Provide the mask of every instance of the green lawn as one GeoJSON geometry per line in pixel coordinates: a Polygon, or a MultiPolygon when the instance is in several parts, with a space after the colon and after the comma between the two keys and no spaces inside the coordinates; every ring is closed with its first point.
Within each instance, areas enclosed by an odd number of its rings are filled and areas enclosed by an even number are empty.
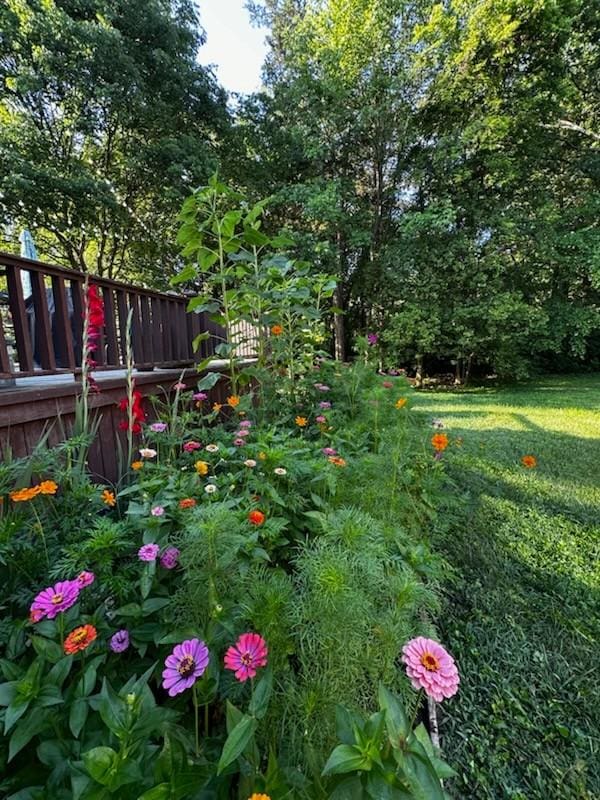
{"type": "Polygon", "coordinates": [[[414,400],[419,413],[442,419],[453,444],[447,450],[448,501],[436,547],[453,567],[445,587],[445,602],[439,625],[440,635],[458,659],[462,677],[461,692],[443,710],[443,748],[461,775],[451,788],[455,798],[600,799],[600,375],[544,379],[515,388],[421,393],[414,400]],[[538,467],[529,471],[519,464],[523,454],[536,455],[538,467]]]}

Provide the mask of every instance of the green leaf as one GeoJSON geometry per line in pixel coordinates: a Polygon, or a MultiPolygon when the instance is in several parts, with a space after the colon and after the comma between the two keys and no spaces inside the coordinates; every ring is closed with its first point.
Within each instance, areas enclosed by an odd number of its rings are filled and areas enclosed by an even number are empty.
{"type": "Polygon", "coordinates": [[[142,607],[144,615],[150,614],[163,608],[170,604],[170,598],[150,598],[145,600],[142,607]]]}
{"type": "Polygon", "coordinates": [[[171,787],[170,783],[161,783],[139,796],[137,800],[168,800],[171,796],[171,787]]]}
{"type": "Polygon", "coordinates": [[[78,738],[86,722],[89,710],[89,706],[87,700],[83,698],[76,698],[71,704],[69,716],[69,727],[74,737],[78,738]]]}
{"type": "Polygon", "coordinates": [[[410,789],[415,800],[444,800],[444,794],[438,777],[424,749],[417,741],[413,741],[410,751],[405,752],[401,750],[394,751],[396,759],[403,772],[410,789]]]}
{"type": "Polygon", "coordinates": [[[258,683],[256,684],[249,708],[249,713],[259,719],[263,718],[267,710],[272,691],[273,680],[271,667],[267,667],[258,683]]]}
{"type": "Polygon", "coordinates": [[[200,344],[210,338],[210,332],[207,332],[202,333],[198,334],[192,341],[192,347],[194,354],[198,351],[200,344]]]}
{"type": "Polygon", "coordinates": [[[34,648],[39,655],[51,662],[55,663],[62,659],[64,655],[61,647],[58,643],[44,637],[36,635],[32,635],[31,640],[34,648]]]}
{"type": "Polygon", "coordinates": [[[237,759],[245,749],[253,736],[257,726],[257,720],[244,714],[242,718],[233,729],[229,735],[224,745],[218,765],[217,774],[221,774],[223,770],[237,759]]]}
{"type": "Polygon", "coordinates": [[[171,286],[175,286],[185,282],[190,281],[196,278],[197,273],[195,266],[190,265],[185,267],[181,272],[171,278],[169,282],[171,286]]]}
{"type": "Polygon", "coordinates": [[[360,777],[356,776],[352,776],[344,779],[328,796],[328,800],[364,800],[364,793],[360,777]]]}
{"type": "Polygon", "coordinates": [[[85,767],[92,778],[102,785],[107,786],[111,780],[111,775],[117,754],[113,749],[107,746],[100,746],[90,750],[83,754],[83,760],[85,767]]]}
{"type": "Polygon", "coordinates": [[[371,761],[363,755],[356,747],[345,744],[341,744],[336,747],[331,754],[323,770],[322,775],[337,774],[352,772],[356,770],[371,770],[371,761]]]}
{"type": "Polygon", "coordinates": [[[410,733],[408,720],[400,703],[396,697],[382,684],[379,684],[378,696],[380,708],[385,711],[385,718],[386,726],[390,742],[395,749],[402,745],[402,741],[406,739],[410,733]]]}
{"type": "Polygon", "coordinates": [[[197,388],[198,391],[205,391],[210,389],[214,387],[219,381],[223,376],[219,373],[213,372],[209,372],[198,381],[197,388]]]}
{"type": "Polygon", "coordinates": [[[31,701],[30,699],[17,694],[6,710],[4,721],[5,724],[4,729],[5,735],[15,724],[26,712],[31,701]]]}
{"type": "Polygon", "coordinates": [[[48,673],[47,680],[59,687],[64,683],[70,672],[73,664],[73,655],[64,657],[54,665],[48,673]]]}
{"type": "Polygon", "coordinates": [[[0,685],[0,706],[8,706],[14,699],[16,695],[18,681],[11,681],[1,684],[0,685]]]}
{"type": "Polygon", "coordinates": [[[362,718],[356,713],[351,711],[340,705],[336,705],[335,709],[336,729],[336,734],[338,738],[343,744],[352,745],[356,742],[355,730],[359,730],[363,724],[362,718]]]}
{"type": "Polygon", "coordinates": [[[23,719],[19,721],[12,734],[10,739],[9,752],[9,762],[24,747],[30,742],[30,740],[44,728],[46,724],[46,717],[44,713],[39,711],[36,713],[32,713],[23,719]]]}

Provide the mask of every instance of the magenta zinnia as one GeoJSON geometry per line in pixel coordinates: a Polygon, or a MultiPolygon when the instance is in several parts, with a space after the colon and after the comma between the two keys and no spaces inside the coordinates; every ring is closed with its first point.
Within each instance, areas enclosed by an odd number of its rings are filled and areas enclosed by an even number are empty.
{"type": "Polygon", "coordinates": [[[38,621],[42,618],[54,619],[59,613],[63,612],[72,606],[77,600],[80,588],[77,581],[63,581],[45,589],[36,596],[31,606],[31,613],[38,621]]]}
{"type": "Polygon", "coordinates": [[[172,653],[165,659],[165,668],[162,673],[163,679],[163,688],[168,690],[168,695],[172,697],[192,687],[198,678],[202,676],[207,667],[209,660],[209,650],[203,641],[196,639],[191,639],[176,645],[172,653]]]}
{"type": "Polygon", "coordinates": [[[235,676],[239,681],[243,682],[250,678],[254,678],[258,668],[266,666],[267,662],[268,649],[265,641],[258,633],[245,633],[239,637],[235,645],[229,648],[225,654],[224,663],[226,668],[235,672],[235,676]]]}
{"type": "Polygon", "coordinates": [[[460,680],[457,668],[453,658],[441,645],[433,640],[422,637],[417,637],[406,644],[402,649],[402,660],[406,666],[406,672],[416,690],[423,689],[428,696],[439,702],[456,694],[460,680]]]}

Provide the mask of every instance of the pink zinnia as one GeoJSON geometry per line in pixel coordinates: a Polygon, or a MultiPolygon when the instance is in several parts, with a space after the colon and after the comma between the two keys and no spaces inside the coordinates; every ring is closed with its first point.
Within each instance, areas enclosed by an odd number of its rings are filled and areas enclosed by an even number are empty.
{"type": "Polygon", "coordinates": [[[141,546],[138,552],[138,558],[142,561],[146,562],[150,562],[155,561],[157,556],[160,549],[159,545],[152,543],[141,546]]]}
{"type": "Polygon", "coordinates": [[[406,666],[406,672],[416,690],[423,689],[428,696],[439,702],[456,694],[460,680],[457,668],[453,658],[441,645],[433,640],[422,637],[417,637],[406,644],[402,649],[402,660],[406,666]]]}
{"type": "Polygon", "coordinates": [[[236,432],[236,437],[247,437],[250,433],[250,431],[246,429],[241,429],[236,432]]]}
{"type": "Polygon", "coordinates": [[[45,589],[35,597],[30,609],[31,616],[37,621],[46,616],[49,619],[53,619],[60,613],[65,611],[76,603],[79,594],[80,588],[77,581],[63,581],[45,589]]]}
{"type": "Polygon", "coordinates": [[[195,682],[205,671],[209,661],[209,650],[203,641],[196,639],[191,639],[176,645],[172,653],[165,659],[165,668],[162,673],[163,679],[163,688],[168,690],[168,695],[172,697],[192,687],[195,682]]]}
{"type": "Polygon", "coordinates": [[[163,507],[159,505],[156,506],[151,508],[151,515],[155,517],[159,517],[163,516],[165,512],[164,507],[163,507]]]}
{"type": "Polygon", "coordinates": [[[322,409],[326,410],[331,408],[331,402],[327,401],[322,401],[319,403],[319,407],[322,409]]]}
{"type": "Polygon", "coordinates": [[[173,546],[169,546],[163,553],[160,558],[160,563],[163,568],[170,570],[174,569],[177,565],[180,554],[180,550],[173,546]]]}
{"type": "Polygon", "coordinates": [[[194,400],[200,402],[206,400],[208,396],[206,393],[202,392],[197,392],[192,395],[192,396],[194,400]]]}
{"type": "Polygon", "coordinates": [[[76,581],[80,589],[88,586],[92,584],[95,580],[95,576],[93,572],[86,571],[82,571],[77,577],[76,581]]]}
{"type": "Polygon", "coordinates": [[[382,386],[387,389],[391,388],[393,387],[393,383],[389,381],[383,381],[382,386]]]}
{"type": "Polygon", "coordinates": [[[254,678],[258,668],[266,666],[267,662],[268,649],[265,641],[258,633],[247,633],[240,636],[235,645],[229,648],[226,653],[224,660],[225,668],[235,672],[235,676],[240,682],[244,682],[249,678],[254,678]]]}
{"type": "Polygon", "coordinates": [[[337,450],[333,448],[329,447],[324,447],[321,452],[325,455],[329,457],[338,455],[337,454],[337,450]]]}
{"type": "Polygon", "coordinates": [[[177,390],[178,391],[182,391],[186,389],[187,387],[185,383],[181,382],[177,382],[173,385],[173,389],[177,390]]]}
{"type": "Polygon", "coordinates": [[[183,450],[186,452],[192,452],[196,450],[201,448],[201,444],[195,441],[191,441],[186,443],[183,445],[183,450]]]}
{"type": "Polygon", "coordinates": [[[167,428],[167,423],[161,422],[156,422],[154,423],[153,423],[149,426],[151,431],[154,432],[164,432],[167,428]]]}
{"type": "Polygon", "coordinates": [[[244,445],[245,444],[245,440],[240,438],[236,438],[233,442],[234,446],[239,447],[244,445]]]}
{"type": "Polygon", "coordinates": [[[327,420],[325,416],[324,415],[320,415],[315,418],[315,419],[317,423],[323,424],[327,422],[327,420]]]}
{"type": "Polygon", "coordinates": [[[252,427],[252,422],[249,420],[244,420],[239,423],[239,427],[243,429],[252,427]]]}

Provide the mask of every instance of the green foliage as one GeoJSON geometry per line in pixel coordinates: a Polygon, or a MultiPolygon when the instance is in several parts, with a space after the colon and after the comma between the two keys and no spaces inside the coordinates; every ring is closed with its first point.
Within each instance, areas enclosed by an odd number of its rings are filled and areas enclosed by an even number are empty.
{"type": "Polygon", "coordinates": [[[162,285],[175,265],[173,217],[192,185],[207,178],[218,159],[214,136],[224,137],[228,123],[223,94],[207,69],[200,66],[196,57],[203,40],[193,3],[183,0],[171,4],[153,0],[128,0],[118,3],[96,0],[82,4],[11,0],[0,7],[0,206],[5,222],[32,228],[41,254],[75,268],[114,278],[134,276],[162,285]]]}
{"type": "Polygon", "coordinates": [[[346,309],[346,335],[339,318],[336,333],[340,355],[357,333],[374,330],[384,333],[385,363],[423,370],[452,365],[459,383],[468,379],[474,368],[520,378],[542,363],[553,367],[560,353],[563,366],[583,363],[597,352],[599,333],[598,229],[599,108],[598,3],[508,2],[401,0],[301,3],[267,0],[262,11],[274,31],[266,75],[271,93],[248,100],[238,134],[248,153],[265,155],[248,163],[246,181],[255,192],[273,194],[278,222],[295,231],[296,251],[314,260],[338,279],[336,303],[346,309]]]}

